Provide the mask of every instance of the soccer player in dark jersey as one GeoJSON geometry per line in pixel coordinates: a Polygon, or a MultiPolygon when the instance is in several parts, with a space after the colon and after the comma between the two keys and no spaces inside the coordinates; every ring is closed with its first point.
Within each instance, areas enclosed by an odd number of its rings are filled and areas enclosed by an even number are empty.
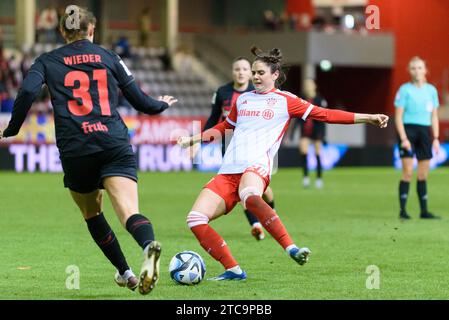
{"type": "MultiPolygon", "coordinates": [[[[325,134],[325,123],[311,119],[305,121],[299,118],[295,119],[295,120],[295,126],[299,124],[301,134],[299,144],[299,150],[301,155],[303,166],[303,187],[310,187],[310,180],[308,166],[308,160],[307,156],[310,143],[314,143],[317,166],[317,178],[315,181],[316,188],[323,188],[322,174],[321,151],[325,134]]],[[[303,98],[312,104],[318,106],[325,108],[327,107],[327,102],[317,91],[317,87],[315,81],[312,79],[305,79],[303,86],[303,98]]]]}
{"type": "MultiPolygon", "coordinates": [[[[240,95],[246,92],[254,91],[255,89],[250,80],[252,75],[251,72],[251,64],[247,58],[239,57],[232,62],[232,73],[233,81],[226,84],[218,88],[213,97],[212,102],[212,110],[204,128],[206,130],[211,128],[224,120],[228,115],[232,106],[240,95]]],[[[244,209],[245,214],[251,227],[251,234],[258,240],[263,240],[265,237],[262,225],[254,214],[251,213],[248,209],[244,209]]],[[[274,195],[272,189],[268,186],[263,195],[263,198],[270,207],[274,209],[274,195]]],[[[224,155],[226,148],[225,137],[222,138],[222,154],[224,155]]]]}
{"type": "Polygon", "coordinates": [[[171,96],[160,97],[156,100],[145,95],[136,84],[133,76],[123,62],[116,54],[93,43],[96,18],[86,9],[72,5],[72,9],[61,18],[60,29],[67,43],[65,46],[39,56],[32,66],[15,101],[12,117],[7,128],[0,133],[0,137],[15,136],[19,131],[33,102],[38,95],[44,83],[48,86],[51,96],[54,113],[56,137],[57,144],[64,173],[64,186],[69,189],[73,199],[80,209],[93,239],[117,270],[115,280],[118,285],[134,290],[138,287],[141,294],[147,294],[153,289],[159,277],[159,260],[161,249],[160,243],[154,240],[153,226],[146,217],[139,213],[137,179],[137,167],[135,155],[129,142],[128,130],[117,111],[117,86],[136,109],[147,114],[157,114],[163,111],[177,101],[171,96]],[[103,215],[102,208],[103,191],[100,189],[106,189],[114,209],[120,221],[143,249],[144,259],[139,280],[133,273],[127,262],[114,233],[103,215]]]}

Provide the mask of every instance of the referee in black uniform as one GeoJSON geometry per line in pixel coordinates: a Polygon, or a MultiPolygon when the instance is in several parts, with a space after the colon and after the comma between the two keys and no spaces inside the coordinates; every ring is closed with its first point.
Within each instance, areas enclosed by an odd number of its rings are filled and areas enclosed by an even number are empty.
{"type": "Polygon", "coordinates": [[[438,94],[436,88],[427,82],[426,78],[427,70],[425,61],[418,57],[413,57],[409,63],[409,72],[411,77],[411,81],[406,83],[401,86],[396,95],[395,102],[395,121],[398,137],[398,141],[402,163],[402,178],[399,185],[400,218],[405,219],[411,219],[406,210],[406,204],[408,196],[409,188],[413,173],[413,157],[416,156],[418,162],[417,175],[417,192],[421,210],[420,217],[424,219],[434,219],[439,217],[429,212],[427,206],[428,195],[427,192],[427,179],[429,171],[430,160],[432,157],[432,148],[437,154],[440,148],[439,137],[439,125],[437,108],[439,107],[438,94]]]}

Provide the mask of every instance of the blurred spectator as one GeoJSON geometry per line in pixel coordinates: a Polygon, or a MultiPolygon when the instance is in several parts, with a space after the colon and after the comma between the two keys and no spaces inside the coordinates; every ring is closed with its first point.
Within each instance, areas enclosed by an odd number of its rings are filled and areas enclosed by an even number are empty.
{"type": "Polygon", "coordinates": [[[6,83],[4,76],[2,72],[0,72],[0,112],[10,112],[13,110],[5,110],[6,105],[5,103],[9,96],[7,88],[6,83]]]}
{"type": "Polygon", "coordinates": [[[193,66],[192,55],[190,51],[187,47],[183,46],[179,46],[181,47],[178,47],[173,57],[173,68],[178,72],[182,74],[190,74],[192,71],[193,66]]]}
{"type": "Polygon", "coordinates": [[[34,61],[34,60],[29,51],[25,52],[24,52],[20,65],[20,66],[22,77],[21,82],[24,79],[34,61]]]}
{"type": "Polygon", "coordinates": [[[40,14],[38,22],[39,42],[44,43],[52,43],[50,44],[56,43],[57,35],[56,31],[58,26],[58,13],[53,5],[49,5],[40,14]]]}
{"type": "Polygon", "coordinates": [[[9,99],[8,84],[8,78],[9,70],[6,59],[4,57],[3,48],[0,44],[0,111],[3,112],[8,112],[12,111],[12,108],[6,108],[8,97],[9,99]]]}
{"type": "Polygon", "coordinates": [[[14,75],[10,68],[9,63],[4,54],[3,48],[4,47],[0,46],[0,72],[2,80],[6,87],[8,89],[12,88],[15,84],[15,82],[14,75]]]}
{"type": "Polygon", "coordinates": [[[340,5],[334,5],[332,8],[331,13],[332,11],[332,25],[337,28],[339,29],[341,28],[343,24],[344,10],[342,6],[340,5]]]}
{"type": "Polygon", "coordinates": [[[143,11],[139,18],[139,46],[143,47],[147,47],[149,44],[148,42],[149,38],[149,34],[151,30],[151,21],[150,10],[147,6],[143,11]]]}
{"type": "Polygon", "coordinates": [[[265,10],[264,12],[263,23],[264,29],[272,31],[274,31],[278,29],[278,21],[273,11],[269,10],[265,10]]]}
{"type": "Polygon", "coordinates": [[[315,17],[312,20],[312,24],[313,28],[320,31],[324,29],[326,25],[326,21],[324,13],[320,10],[317,10],[315,17]]]}
{"type": "Polygon", "coordinates": [[[300,15],[298,21],[296,25],[297,30],[310,30],[310,29],[312,25],[312,20],[311,16],[307,13],[304,13],[300,15]]]}
{"type": "Polygon", "coordinates": [[[127,37],[125,36],[121,36],[114,46],[114,51],[122,58],[130,58],[131,56],[131,45],[127,37]]]}
{"type": "Polygon", "coordinates": [[[169,71],[173,70],[172,64],[172,60],[170,55],[167,49],[165,49],[159,56],[160,61],[162,62],[163,70],[165,71],[169,71]]]}
{"type": "Polygon", "coordinates": [[[285,11],[283,12],[282,12],[279,18],[279,20],[278,27],[280,31],[287,31],[292,30],[290,23],[289,16],[287,12],[285,11]]]}
{"type": "Polygon", "coordinates": [[[8,66],[10,73],[12,85],[14,88],[18,88],[20,85],[22,81],[22,75],[20,65],[20,61],[15,55],[11,55],[11,56],[8,60],[8,66]]]}
{"type": "Polygon", "coordinates": [[[57,19],[58,23],[55,29],[56,37],[56,43],[59,44],[65,44],[65,41],[60,31],[59,26],[59,22],[62,17],[65,13],[66,8],[62,6],[59,6],[57,10],[57,19]]]}
{"type": "Polygon", "coordinates": [[[289,26],[290,30],[295,31],[299,30],[300,28],[299,22],[300,23],[299,19],[299,15],[296,13],[292,13],[289,18],[289,26]]]}

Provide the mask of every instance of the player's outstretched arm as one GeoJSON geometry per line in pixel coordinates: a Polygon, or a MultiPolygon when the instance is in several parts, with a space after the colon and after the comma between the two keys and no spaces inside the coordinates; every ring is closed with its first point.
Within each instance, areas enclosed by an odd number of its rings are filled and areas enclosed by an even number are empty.
{"type": "Polygon", "coordinates": [[[149,115],[159,114],[178,101],[178,100],[171,96],[162,96],[157,100],[151,97],[146,95],[138,86],[134,80],[125,87],[121,89],[125,97],[131,104],[135,109],[149,115]]]}
{"type": "Polygon", "coordinates": [[[200,142],[209,142],[217,140],[220,140],[227,130],[234,129],[234,126],[226,119],[213,127],[204,131],[203,133],[200,133],[193,136],[187,136],[179,137],[177,142],[181,147],[186,148],[194,145],[200,142]]]}
{"type": "Polygon", "coordinates": [[[367,114],[355,113],[355,118],[354,116],[355,123],[367,123],[378,126],[381,128],[386,128],[388,124],[389,117],[387,115],[381,114],[367,114]]]}
{"type": "Polygon", "coordinates": [[[309,104],[305,105],[304,104],[298,108],[296,113],[303,118],[311,118],[320,121],[336,124],[348,124],[367,123],[379,126],[381,128],[387,127],[389,118],[387,115],[381,114],[374,114],[354,113],[336,109],[331,109],[323,108],[309,104]],[[304,113],[301,111],[307,109],[304,113]]]}

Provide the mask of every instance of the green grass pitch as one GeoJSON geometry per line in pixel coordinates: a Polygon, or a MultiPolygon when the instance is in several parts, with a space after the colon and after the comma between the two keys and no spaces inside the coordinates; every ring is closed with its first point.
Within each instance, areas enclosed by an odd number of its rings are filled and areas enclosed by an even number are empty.
{"type": "MultiPolygon", "coordinates": [[[[222,273],[222,266],[204,252],[186,225],[185,218],[201,188],[211,177],[213,173],[139,173],[140,210],[154,223],[156,237],[163,245],[161,264],[162,275],[157,287],[149,296],[143,296],[115,285],[113,277],[115,271],[91,239],[81,215],[62,184],[62,174],[32,174],[0,173],[0,299],[284,299],[447,299],[449,290],[448,262],[449,252],[448,170],[444,168],[430,172],[429,185],[429,208],[444,218],[439,221],[423,221],[418,218],[419,210],[415,181],[411,184],[408,210],[414,219],[404,222],[399,221],[397,194],[400,172],[387,168],[341,168],[324,173],[325,189],[319,190],[301,188],[301,170],[283,169],[273,176],[271,185],[275,193],[276,209],[297,245],[311,247],[312,253],[309,263],[302,267],[294,263],[270,236],[258,243],[250,235],[250,228],[239,205],[232,213],[213,222],[212,226],[224,237],[235,257],[248,274],[247,282],[215,282],[205,281],[194,287],[178,286],[169,278],[168,265],[172,255],[183,250],[194,250],[201,254],[207,265],[206,278],[222,273]],[[72,290],[65,288],[68,275],[66,268],[71,265],[78,266],[80,273],[80,288],[72,290]],[[370,264],[379,267],[379,289],[367,289],[367,268],[370,264]]],[[[141,251],[130,235],[120,226],[106,196],[104,212],[119,239],[128,261],[136,273],[140,271],[141,251]]]]}

